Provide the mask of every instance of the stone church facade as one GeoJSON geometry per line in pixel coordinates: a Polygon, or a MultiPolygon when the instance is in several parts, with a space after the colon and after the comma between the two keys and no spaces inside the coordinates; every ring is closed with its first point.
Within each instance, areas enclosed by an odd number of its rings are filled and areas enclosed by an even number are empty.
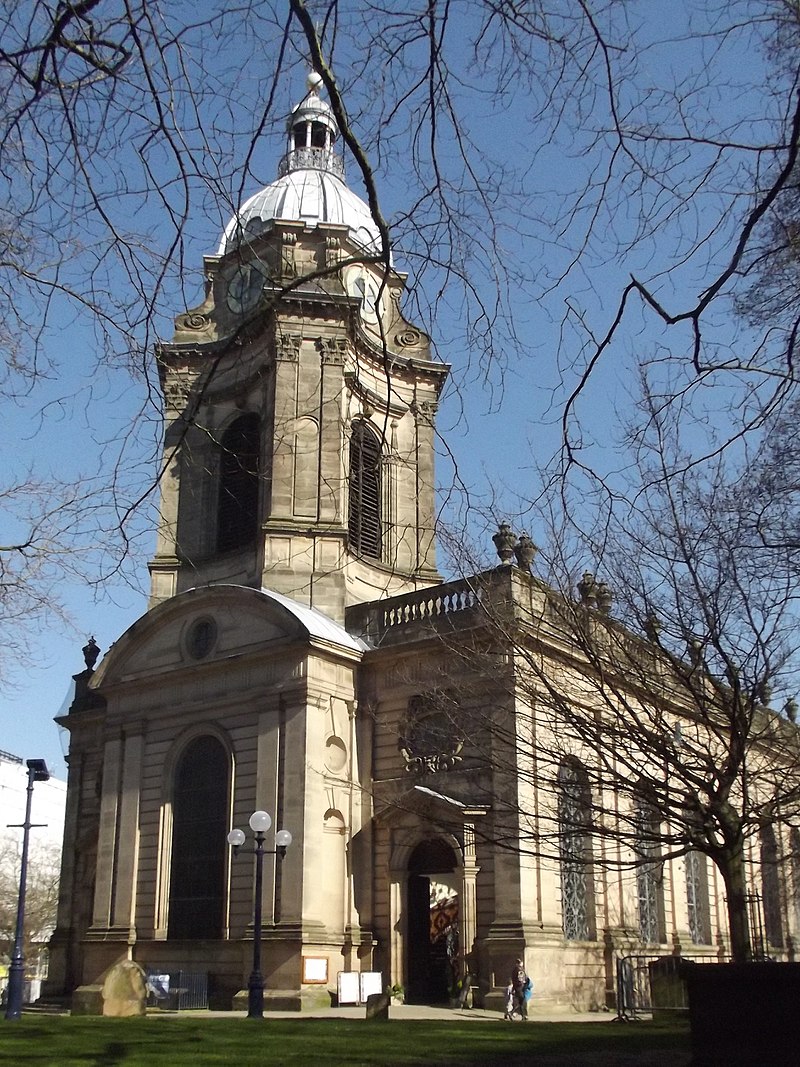
{"type": "MultiPolygon", "coordinates": [[[[262,901],[266,1006],[302,1009],[331,1001],[339,971],[377,971],[415,1000],[445,1001],[466,973],[483,1003],[500,1007],[513,959],[522,955],[543,1003],[593,1009],[614,1004],[614,959],[637,950],[721,955],[726,938],[722,888],[706,861],[674,860],[649,887],[636,873],[564,862],[513,843],[531,839],[531,819],[558,819],[558,789],[532,772],[531,706],[512,655],[498,655],[485,607],[529,611],[547,595],[524,558],[467,580],[444,583],[435,566],[434,446],[437,402],[449,369],[432,358],[429,338],[400,311],[404,282],[368,209],[344,183],[336,123],[312,76],[308,93],[288,119],[289,144],[277,180],[246,203],[224,232],[217,254],[206,257],[203,304],[176,317],[174,338],[157,350],[166,414],[161,503],[150,608],[96,664],[90,649],[65,725],[70,731],[68,802],[58,924],[51,947],[49,991],[89,1000],[110,967],[128,958],[153,971],[207,972],[213,1005],[229,1007],[246,986],[252,955],[253,863],[232,856],[225,834],[262,808],[294,836],[285,859],[266,855],[262,901]],[[307,982],[303,959],[324,960],[327,980],[307,982]]],[[[580,787],[561,793],[579,804],[580,787]]]]}

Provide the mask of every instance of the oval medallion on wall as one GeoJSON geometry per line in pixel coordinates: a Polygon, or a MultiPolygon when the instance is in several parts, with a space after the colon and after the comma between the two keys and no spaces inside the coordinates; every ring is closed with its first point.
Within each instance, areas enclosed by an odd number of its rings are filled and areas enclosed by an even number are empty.
{"type": "Polygon", "coordinates": [[[186,642],[188,652],[192,659],[199,660],[207,657],[215,645],[217,637],[217,624],[212,618],[204,617],[193,622],[188,632],[186,642]]]}

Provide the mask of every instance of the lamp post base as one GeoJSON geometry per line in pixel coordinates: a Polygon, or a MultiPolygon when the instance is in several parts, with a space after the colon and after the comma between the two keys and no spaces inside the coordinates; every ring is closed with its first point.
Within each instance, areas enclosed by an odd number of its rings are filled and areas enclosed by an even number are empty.
{"type": "Polygon", "coordinates": [[[24,974],[24,962],[20,959],[14,959],[10,965],[8,974],[7,995],[5,1016],[6,1020],[18,1020],[21,1015],[23,996],[24,974]]]}
{"type": "Polygon", "coordinates": [[[264,1010],[264,985],[263,976],[258,972],[253,972],[250,976],[248,983],[248,1007],[247,1018],[263,1018],[264,1010]]]}

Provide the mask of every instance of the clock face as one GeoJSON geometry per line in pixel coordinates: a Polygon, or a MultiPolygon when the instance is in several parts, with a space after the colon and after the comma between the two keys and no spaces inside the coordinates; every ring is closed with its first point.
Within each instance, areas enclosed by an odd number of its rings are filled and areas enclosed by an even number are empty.
{"type": "Polygon", "coordinates": [[[228,282],[227,295],[227,303],[231,311],[237,314],[248,311],[256,306],[262,293],[265,281],[265,271],[259,263],[248,263],[238,267],[228,282]]]}
{"type": "Polygon", "coordinates": [[[361,318],[368,323],[377,323],[380,312],[379,285],[376,279],[363,268],[356,267],[346,275],[346,287],[348,294],[361,300],[361,318]]]}

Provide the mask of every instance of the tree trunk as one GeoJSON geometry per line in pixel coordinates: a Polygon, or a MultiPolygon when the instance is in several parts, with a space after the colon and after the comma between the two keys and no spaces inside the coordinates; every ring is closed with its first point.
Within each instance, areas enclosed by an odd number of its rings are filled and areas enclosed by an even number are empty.
{"type": "Polygon", "coordinates": [[[726,887],[726,903],[730,932],[732,960],[736,963],[752,962],[752,950],[747,902],[744,851],[741,845],[734,851],[718,858],[718,865],[726,887]]]}

